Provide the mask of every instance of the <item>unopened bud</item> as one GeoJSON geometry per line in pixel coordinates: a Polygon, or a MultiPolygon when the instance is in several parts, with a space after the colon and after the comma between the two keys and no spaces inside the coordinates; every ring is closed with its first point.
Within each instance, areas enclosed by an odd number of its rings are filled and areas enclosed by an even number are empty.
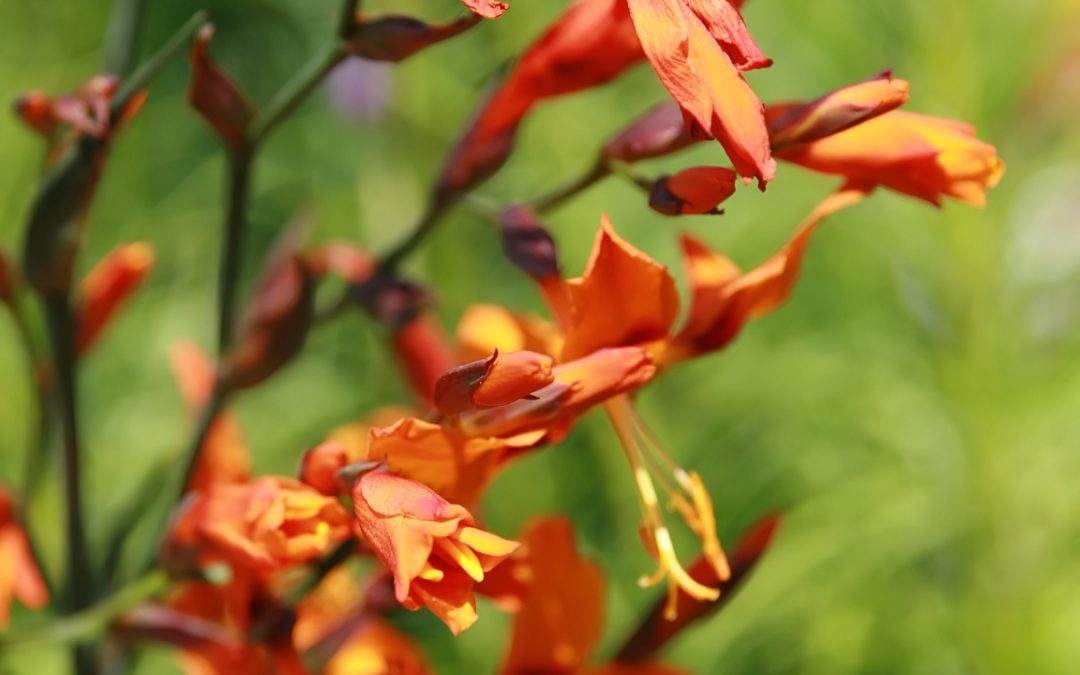
{"type": "Polygon", "coordinates": [[[209,53],[208,45],[214,34],[214,27],[208,23],[199,32],[189,53],[192,71],[187,97],[191,105],[216,132],[223,141],[235,150],[246,145],[246,132],[255,115],[254,107],[240,88],[224,70],[220,68],[209,53]]]}
{"type": "Polygon", "coordinates": [[[445,414],[453,415],[477,408],[502,406],[524,398],[555,381],[552,372],[553,360],[550,356],[528,351],[519,351],[501,355],[496,351],[492,358],[475,361],[452,368],[440,377],[435,386],[434,401],[439,410],[445,414]]]}
{"type": "Polygon", "coordinates": [[[369,60],[399,62],[428,47],[460,34],[480,22],[480,17],[471,15],[452,22],[441,24],[429,24],[414,18],[402,16],[390,16],[369,20],[359,20],[348,41],[349,50],[352,54],[369,60]]]}
{"type": "Polygon", "coordinates": [[[601,155],[606,159],[631,163],[674,153],[698,142],[702,139],[693,135],[678,104],[672,101],[655,106],[605,143],[601,155]]]}
{"type": "Polygon", "coordinates": [[[783,105],[769,106],[766,111],[770,141],[775,152],[796,145],[811,142],[843,131],[898,107],[907,101],[910,85],[906,80],[892,78],[891,71],[886,71],[867,80],[838,89],[808,103],[800,105],[783,105]]]}
{"type": "Polygon", "coordinates": [[[665,215],[718,214],[717,206],[733,194],[735,190],[736,173],[730,169],[722,167],[692,167],[656,181],[650,190],[649,205],[653,210],[665,215]]]}
{"type": "Polygon", "coordinates": [[[538,280],[560,276],[560,271],[557,250],[554,240],[530,208],[520,205],[507,208],[501,215],[500,220],[503,248],[508,259],[516,266],[530,276],[538,280]]]}
{"type": "Polygon", "coordinates": [[[95,341],[119,308],[140,286],[154,264],[154,252],[150,246],[141,242],[119,246],[97,263],[82,283],[76,340],[76,351],[84,354],[95,341]]]}
{"type": "Polygon", "coordinates": [[[302,482],[310,486],[324,495],[334,496],[341,492],[349,492],[339,487],[338,472],[349,464],[349,458],[346,450],[341,444],[334,441],[327,441],[312,449],[305,452],[302,458],[299,477],[302,482]]]}

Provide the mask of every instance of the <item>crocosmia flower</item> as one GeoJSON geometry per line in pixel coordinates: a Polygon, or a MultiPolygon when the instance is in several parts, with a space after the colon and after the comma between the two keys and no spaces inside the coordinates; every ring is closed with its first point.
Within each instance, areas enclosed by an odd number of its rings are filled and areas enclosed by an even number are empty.
{"type": "Polygon", "coordinates": [[[449,502],[423,484],[382,471],[370,471],[358,477],[353,490],[354,511],[359,529],[367,543],[392,573],[396,599],[412,611],[425,605],[457,635],[477,620],[473,586],[517,548],[518,544],[478,528],[471,514],[463,507],[449,502]]]}

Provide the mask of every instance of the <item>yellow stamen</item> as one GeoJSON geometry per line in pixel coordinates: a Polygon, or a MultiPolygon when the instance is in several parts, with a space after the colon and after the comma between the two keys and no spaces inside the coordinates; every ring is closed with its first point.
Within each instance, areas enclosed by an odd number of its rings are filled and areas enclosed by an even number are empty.
{"type": "Polygon", "coordinates": [[[484,570],[478,558],[471,548],[446,537],[435,538],[435,544],[439,551],[445,555],[448,560],[458,565],[470,577],[478,583],[484,580],[484,570]]]}
{"type": "Polygon", "coordinates": [[[441,582],[445,575],[443,571],[436,568],[429,563],[431,562],[426,562],[418,577],[420,579],[432,582],[441,582]]]}

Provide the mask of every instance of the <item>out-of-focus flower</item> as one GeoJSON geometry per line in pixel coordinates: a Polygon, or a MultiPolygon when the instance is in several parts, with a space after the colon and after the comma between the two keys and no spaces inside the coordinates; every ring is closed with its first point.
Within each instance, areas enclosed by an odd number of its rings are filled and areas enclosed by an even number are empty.
{"type": "MultiPolygon", "coordinates": [[[[216,484],[245,482],[251,474],[252,461],[238,421],[229,411],[220,412],[212,423],[199,454],[199,459],[189,485],[185,488],[190,491],[204,491],[216,484]]],[[[215,374],[213,365],[198,346],[190,342],[179,342],[170,349],[169,357],[172,370],[189,413],[198,414],[209,402],[214,385],[215,374]]]]}
{"type": "Polygon", "coordinates": [[[332,545],[349,537],[349,518],[345,508],[334,498],[323,495],[303,483],[285,477],[263,477],[247,483],[214,485],[205,494],[199,495],[185,518],[194,524],[199,537],[214,550],[235,564],[258,573],[268,573],[307,562],[327,552],[332,545]]]}
{"type": "Polygon", "coordinates": [[[476,25],[480,20],[480,15],[473,15],[452,22],[441,24],[430,24],[411,17],[402,16],[358,17],[354,27],[348,38],[348,48],[352,54],[373,61],[399,62],[426,48],[456,36],[476,25]]]}
{"type": "Polygon", "coordinates": [[[393,97],[392,66],[358,57],[349,57],[337,66],[328,76],[326,91],[335,110],[345,119],[363,121],[377,120],[387,112],[393,97]]]}
{"type": "Polygon", "coordinates": [[[774,174],[761,103],[738,72],[770,64],[753,42],[737,10],[740,3],[721,0],[576,0],[524,53],[515,68],[484,105],[448,159],[439,181],[438,192],[445,194],[471,189],[497,171],[509,156],[519,124],[536,102],[607,83],[646,56],[699,135],[718,138],[741,175],[756,178],[763,186],[774,174]]]}
{"type": "Polygon", "coordinates": [[[354,510],[359,528],[366,542],[393,575],[396,599],[412,611],[425,605],[456,634],[470,626],[477,618],[473,586],[517,548],[518,544],[477,528],[471,514],[463,507],[449,502],[423,484],[382,471],[369,471],[358,477],[353,490],[354,510]]]}
{"type": "Polygon", "coordinates": [[[12,600],[17,599],[25,606],[34,609],[40,609],[49,602],[49,594],[31,551],[29,539],[21,524],[16,519],[14,499],[3,485],[0,485],[0,629],[6,628],[9,619],[12,600]]]}
{"type": "Polygon", "coordinates": [[[113,119],[109,109],[120,84],[119,78],[110,74],[99,74],[91,77],[84,85],[74,92],[53,96],[41,91],[26,92],[15,101],[15,111],[25,123],[51,143],[58,140],[55,134],[64,127],[68,127],[76,134],[84,134],[104,139],[115,127],[135,114],[145,99],[145,95],[139,94],[126,103],[117,119],[113,119]]]}
{"type": "Polygon", "coordinates": [[[236,344],[225,356],[220,366],[219,376],[228,388],[247,388],[257,385],[274,374],[300,352],[314,318],[314,287],[313,278],[302,257],[284,249],[267,264],[261,281],[240,320],[236,344]]]}
{"type": "Polygon", "coordinates": [[[498,0],[461,0],[464,5],[472,12],[477,15],[487,18],[496,18],[503,14],[508,8],[507,4],[498,0]]]}
{"type": "Polygon", "coordinates": [[[720,213],[717,209],[718,205],[734,194],[736,174],[732,170],[722,167],[703,166],[684,169],[673,175],[659,179],[652,186],[649,197],[649,205],[653,210],[666,215],[711,214],[720,213]]]}
{"type": "Polygon", "coordinates": [[[118,246],[97,263],[83,281],[80,291],[76,337],[76,350],[83,354],[90,348],[119,308],[139,287],[149,273],[154,263],[154,251],[148,244],[140,242],[118,246]]]}
{"type": "Polygon", "coordinates": [[[224,143],[234,150],[241,150],[247,146],[247,129],[256,116],[255,108],[241,88],[213,59],[209,52],[209,44],[214,34],[214,27],[207,23],[199,32],[189,52],[192,73],[187,94],[189,103],[215,131],[224,143]]]}
{"type": "Polygon", "coordinates": [[[500,672],[504,675],[529,675],[535,673],[555,675],[599,675],[675,675],[681,671],[656,664],[610,664],[589,666],[587,661],[600,640],[604,618],[604,577],[598,565],[580,557],[575,547],[573,531],[568,520],[553,517],[536,520],[527,525],[522,537],[523,547],[480,586],[481,592],[498,596],[508,592],[519,596],[509,649],[500,672]]]}
{"type": "Polygon", "coordinates": [[[893,110],[841,132],[809,143],[795,145],[776,154],[780,158],[819,172],[844,176],[848,179],[881,186],[939,205],[944,197],[951,197],[978,206],[984,206],[986,190],[997,184],[1006,168],[994,147],[975,138],[975,128],[968,124],[943,118],[893,110]]]}

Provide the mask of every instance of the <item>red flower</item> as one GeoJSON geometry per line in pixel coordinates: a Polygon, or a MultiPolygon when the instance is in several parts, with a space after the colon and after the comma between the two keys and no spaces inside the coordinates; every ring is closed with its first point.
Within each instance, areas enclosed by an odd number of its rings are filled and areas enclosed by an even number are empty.
{"type": "Polygon", "coordinates": [[[0,628],[7,627],[12,599],[18,599],[28,608],[39,609],[48,604],[49,594],[32,554],[28,538],[22,526],[15,518],[15,507],[14,500],[4,487],[0,484],[0,628]]]}

